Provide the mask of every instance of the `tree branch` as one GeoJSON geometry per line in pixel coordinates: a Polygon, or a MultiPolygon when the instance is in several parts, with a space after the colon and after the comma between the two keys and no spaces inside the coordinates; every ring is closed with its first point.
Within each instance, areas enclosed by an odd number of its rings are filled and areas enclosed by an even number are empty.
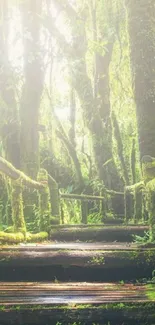
{"type": "Polygon", "coordinates": [[[22,172],[14,167],[13,165],[6,160],[4,158],[0,157],[0,172],[4,173],[7,176],[13,180],[18,181],[19,179],[21,180],[23,185],[33,188],[38,189],[44,188],[46,185],[43,183],[37,182],[33,180],[22,172]]]}

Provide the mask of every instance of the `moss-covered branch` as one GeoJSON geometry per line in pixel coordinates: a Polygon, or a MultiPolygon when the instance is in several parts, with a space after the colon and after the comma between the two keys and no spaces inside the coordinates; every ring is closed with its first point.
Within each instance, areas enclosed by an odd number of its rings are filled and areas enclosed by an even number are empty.
{"type": "Polygon", "coordinates": [[[4,159],[5,158],[0,157],[0,172],[5,174],[5,175],[9,177],[13,180],[18,181],[16,180],[21,180],[23,185],[25,185],[25,186],[37,189],[41,189],[45,187],[46,185],[46,181],[45,183],[43,179],[42,182],[38,182],[33,180],[22,172],[14,167],[11,163],[4,159]]]}
{"type": "MultiPolygon", "coordinates": [[[[77,194],[61,193],[60,192],[60,197],[64,199],[68,199],[83,200],[91,200],[89,201],[93,200],[100,201],[105,200],[105,197],[101,196],[97,196],[82,194],[81,195],[77,194]]],[[[111,190],[105,190],[106,193],[113,196],[116,195],[123,195],[123,192],[109,191],[111,190]]]]}

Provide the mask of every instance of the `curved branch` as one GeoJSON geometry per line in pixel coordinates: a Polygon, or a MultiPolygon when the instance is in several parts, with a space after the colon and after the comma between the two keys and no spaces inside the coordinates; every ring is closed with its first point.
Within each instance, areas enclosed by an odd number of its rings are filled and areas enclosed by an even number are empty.
{"type": "Polygon", "coordinates": [[[4,158],[0,157],[0,172],[4,173],[7,176],[13,180],[17,181],[18,180],[20,179],[25,186],[33,188],[38,189],[44,188],[46,185],[45,183],[41,183],[33,180],[22,172],[14,167],[13,165],[6,160],[4,158]]]}

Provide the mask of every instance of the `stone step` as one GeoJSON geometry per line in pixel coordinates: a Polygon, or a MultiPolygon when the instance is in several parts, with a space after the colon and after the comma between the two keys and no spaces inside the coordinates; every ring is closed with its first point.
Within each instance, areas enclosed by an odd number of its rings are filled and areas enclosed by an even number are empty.
{"type": "Polygon", "coordinates": [[[155,297],[155,285],[140,285],[113,283],[31,283],[27,282],[13,283],[5,283],[1,282],[0,291],[0,324],[14,324],[27,325],[31,324],[35,325],[52,324],[60,323],[65,324],[77,322],[84,324],[90,324],[97,323],[103,325],[103,318],[105,323],[110,322],[117,324],[121,321],[121,324],[129,324],[131,321],[140,324],[147,322],[147,324],[153,324],[154,319],[155,297]]]}

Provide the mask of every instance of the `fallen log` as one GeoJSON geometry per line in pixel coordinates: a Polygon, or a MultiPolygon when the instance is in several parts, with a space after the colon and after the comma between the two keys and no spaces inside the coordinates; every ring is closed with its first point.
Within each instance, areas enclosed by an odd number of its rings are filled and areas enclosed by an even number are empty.
{"type": "Polygon", "coordinates": [[[75,226],[65,227],[67,226],[53,227],[53,228],[50,233],[50,239],[52,240],[63,241],[77,241],[77,240],[86,242],[87,241],[105,241],[110,242],[114,241],[125,242],[132,242],[133,240],[133,236],[136,235],[140,236],[144,236],[145,232],[149,230],[149,226],[111,226],[107,226],[101,225],[103,226],[75,226]]]}
{"type": "Polygon", "coordinates": [[[12,266],[16,267],[23,266],[50,266],[55,265],[65,267],[75,266],[77,267],[92,268],[111,269],[129,267],[129,268],[136,267],[152,267],[153,270],[155,259],[155,249],[133,249],[127,248],[123,249],[123,244],[122,246],[122,250],[118,249],[114,249],[110,251],[106,250],[85,250],[83,246],[83,250],[59,249],[57,250],[35,249],[34,250],[32,246],[31,249],[23,248],[20,249],[20,247],[15,249],[10,248],[0,249],[0,266],[12,266]]]}
{"type": "Polygon", "coordinates": [[[103,318],[106,325],[110,321],[110,325],[123,324],[131,324],[152,325],[154,320],[154,310],[155,304],[145,303],[137,303],[133,301],[129,305],[128,303],[118,304],[120,303],[113,304],[96,306],[92,304],[86,305],[77,306],[74,303],[69,306],[68,305],[64,305],[60,307],[53,307],[46,305],[45,306],[39,305],[31,305],[23,307],[19,305],[4,307],[2,312],[0,309],[0,320],[1,324],[6,325],[10,324],[15,325],[40,325],[47,324],[47,325],[59,323],[63,325],[70,324],[74,324],[74,323],[78,325],[82,324],[86,325],[90,325],[94,324],[103,325],[103,318]]]}

